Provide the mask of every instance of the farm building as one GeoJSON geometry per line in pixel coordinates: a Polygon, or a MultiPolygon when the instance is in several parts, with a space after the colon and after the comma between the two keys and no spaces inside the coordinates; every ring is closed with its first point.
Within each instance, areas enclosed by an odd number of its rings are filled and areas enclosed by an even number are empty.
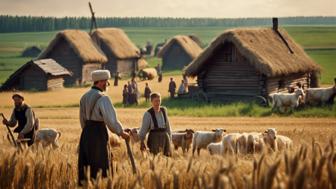
{"type": "Polygon", "coordinates": [[[23,50],[22,54],[20,55],[23,57],[36,57],[41,53],[41,49],[35,46],[30,46],[32,47],[29,47],[23,50]]]}
{"type": "Polygon", "coordinates": [[[60,65],[52,59],[41,59],[39,60],[33,60],[28,62],[21,67],[10,76],[5,83],[1,86],[1,90],[11,90],[15,89],[20,90],[37,90],[42,91],[63,88],[64,78],[65,76],[69,76],[71,75],[69,71],[60,65]]]}
{"type": "Polygon", "coordinates": [[[118,72],[122,75],[131,75],[133,72],[138,71],[138,60],[140,57],[140,51],[131,41],[123,30],[116,28],[106,28],[104,29],[99,29],[95,30],[91,36],[92,38],[99,46],[108,58],[108,62],[106,63],[104,68],[109,70],[113,74],[118,72]]]}
{"type": "Polygon", "coordinates": [[[72,76],[65,77],[65,85],[75,85],[82,84],[92,80],[90,75],[92,71],[102,68],[102,64],[106,63],[107,59],[101,51],[86,32],[78,30],[65,30],[58,33],[48,46],[41,54],[38,59],[52,58],[53,59],[72,73],[72,76]]]}
{"type": "Polygon", "coordinates": [[[162,48],[158,53],[158,57],[162,58],[162,69],[165,70],[169,70],[182,69],[198,56],[202,51],[202,49],[190,36],[186,36],[178,35],[169,40],[162,48]]]}
{"type": "Polygon", "coordinates": [[[231,101],[242,100],[240,101],[249,100],[258,96],[262,96],[266,98],[270,93],[287,91],[287,87],[294,86],[297,82],[301,82],[305,87],[316,87],[316,74],[320,72],[320,68],[305,52],[288,34],[284,29],[278,29],[276,24],[273,28],[263,28],[235,29],[226,31],[213,41],[200,55],[200,56],[185,68],[184,73],[188,76],[197,77],[197,86],[207,96],[208,100],[231,101]]]}

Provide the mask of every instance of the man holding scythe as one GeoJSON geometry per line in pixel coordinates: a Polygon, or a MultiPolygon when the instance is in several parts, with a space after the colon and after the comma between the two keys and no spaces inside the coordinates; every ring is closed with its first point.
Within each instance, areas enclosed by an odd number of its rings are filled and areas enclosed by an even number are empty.
{"type": "Polygon", "coordinates": [[[122,125],[118,119],[116,112],[109,97],[104,94],[109,85],[108,79],[110,79],[110,72],[107,70],[96,70],[91,73],[93,84],[92,88],[81,97],[80,104],[80,123],[82,128],[82,132],[80,138],[78,164],[78,184],[82,185],[81,181],[89,179],[85,177],[86,170],[90,170],[90,178],[96,178],[99,171],[102,171],[102,177],[107,177],[107,173],[109,168],[108,139],[108,133],[107,128],[112,132],[120,136],[127,141],[129,140],[129,135],[123,129],[122,125]]]}
{"type": "Polygon", "coordinates": [[[14,102],[15,107],[10,118],[10,120],[7,120],[3,115],[3,124],[10,127],[15,127],[18,123],[18,126],[14,129],[14,133],[18,133],[18,141],[21,141],[26,140],[29,147],[30,146],[34,143],[35,133],[35,117],[31,107],[24,102],[24,96],[18,93],[12,94],[12,98],[14,102]]]}

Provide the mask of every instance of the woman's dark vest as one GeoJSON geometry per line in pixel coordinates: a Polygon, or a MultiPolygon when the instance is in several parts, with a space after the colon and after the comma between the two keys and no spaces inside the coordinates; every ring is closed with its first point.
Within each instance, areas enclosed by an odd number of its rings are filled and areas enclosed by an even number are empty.
{"type": "MultiPolygon", "coordinates": [[[[166,131],[166,128],[159,128],[157,120],[155,115],[155,111],[154,111],[153,107],[151,108],[148,110],[147,110],[150,114],[153,121],[154,127],[155,128],[150,131],[166,131]]],[[[167,119],[165,109],[162,107],[160,107],[160,111],[162,111],[164,119],[165,124],[167,124],[167,119]]]]}

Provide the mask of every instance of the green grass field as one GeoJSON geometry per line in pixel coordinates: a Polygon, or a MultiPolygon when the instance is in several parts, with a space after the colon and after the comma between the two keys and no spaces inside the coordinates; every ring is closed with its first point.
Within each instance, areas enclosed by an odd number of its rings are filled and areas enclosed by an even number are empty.
{"type": "MultiPolygon", "coordinates": [[[[336,27],[300,27],[290,26],[292,27],[284,27],[294,39],[306,49],[308,54],[318,63],[322,66],[323,70],[321,80],[322,84],[333,84],[333,79],[336,75],[336,27]]],[[[24,48],[34,45],[45,48],[56,33],[56,31],[53,32],[37,32],[33,33],[29,32],[25,33],[4,33],[0,34],[0,83],[4,82],[8,76],[24,63],[31,59],[20,57],[20,54],[24,48]]],[[[129,36],[133,42],[139,46],[144,46],[148,40],[155,44],[178,34],[194,34],[200,37],[205,45],[210,43],[212,39],[213,39],[220,34],[227,28],[223,27],[177,27],[167,28],[157,27],[135,28],[123,28],[129,36]]],[[[156,58],[152,58],[148,60],[150,66],[154,66],[162,60],[156,58]]],[[[164,75],[176,75],[181,73],[181,71],[178,70],[170,72],[164,73],[164,75]]]]}

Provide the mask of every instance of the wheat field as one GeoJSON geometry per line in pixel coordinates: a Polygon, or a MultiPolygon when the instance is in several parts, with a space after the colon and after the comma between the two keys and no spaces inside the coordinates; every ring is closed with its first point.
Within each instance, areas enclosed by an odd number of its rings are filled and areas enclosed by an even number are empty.
{"type": "MultiPolygon", "coordinates": [[[[246,132],[255,131],[262,132],[267,128],[276,128],[279,134],[286,135],[294,140],[294,148],[290,150],[281,152],[265,152],[261,154],[212,156],[203,149],[200,156],[192,156],[191,152],[183,154],[181,149],[173,152],[173,156],[169,158],[160,155],[155,157],[147,153],[142,153],[139,149],[139,144],[131,144],[137,167],[137,174],[133,174],[130,162],[128,158],[125,144],[122,140],[120,146],[112,148],[113,156],[111,174],[106,180],[99,177],[96,181],[88,182],[83,188],[177,188],[249,188],[254,189],[265,188],[336,188],[336,153],[335,148],[336,118],[299,118],[274,116],[261,118],[251,117],[203,117],[169,116],[173,131],[189,128],[196,130],[209,130],[215,128],[223,128],[229,132],[246,132]]],[[[78,103],[80,96],[89,88],[72,88],[58,91],[25,93],[27,102],[34,107],[35,114],[40,118],[41,128],[55,128],[63,133],[59,140],[60,148],[56,149],[36,147],[17,149],[10,145],[6,137],[7,132],[4,126],[0,127],[0,189],[15,188],[41,188],[45,189],[58,188],[77,188],[77,147],[81,131],[78,116],[78,103]]],[[[124,128],[133,127],[140,127],[142,117],[147,108],[117,108],[118,117],[124,128]]],[[[12,110],[11,93],[0,93],[0,111],[9,116],[12,110]]],[[[169,96],[167,91],[168,77],[163,84],[159,84],[155,81],[150,81],[153,90],[161,92],[164,97],[169,96]]],[[[121,102],[121,85],[117,87],[111,87],[108,93],[113,102],[121,102]]],[[[139,82],[139,87],[143,88],[145,82],[139,82]]],[[[178,84],[181,77],[174,76],[178,84]]]]}

